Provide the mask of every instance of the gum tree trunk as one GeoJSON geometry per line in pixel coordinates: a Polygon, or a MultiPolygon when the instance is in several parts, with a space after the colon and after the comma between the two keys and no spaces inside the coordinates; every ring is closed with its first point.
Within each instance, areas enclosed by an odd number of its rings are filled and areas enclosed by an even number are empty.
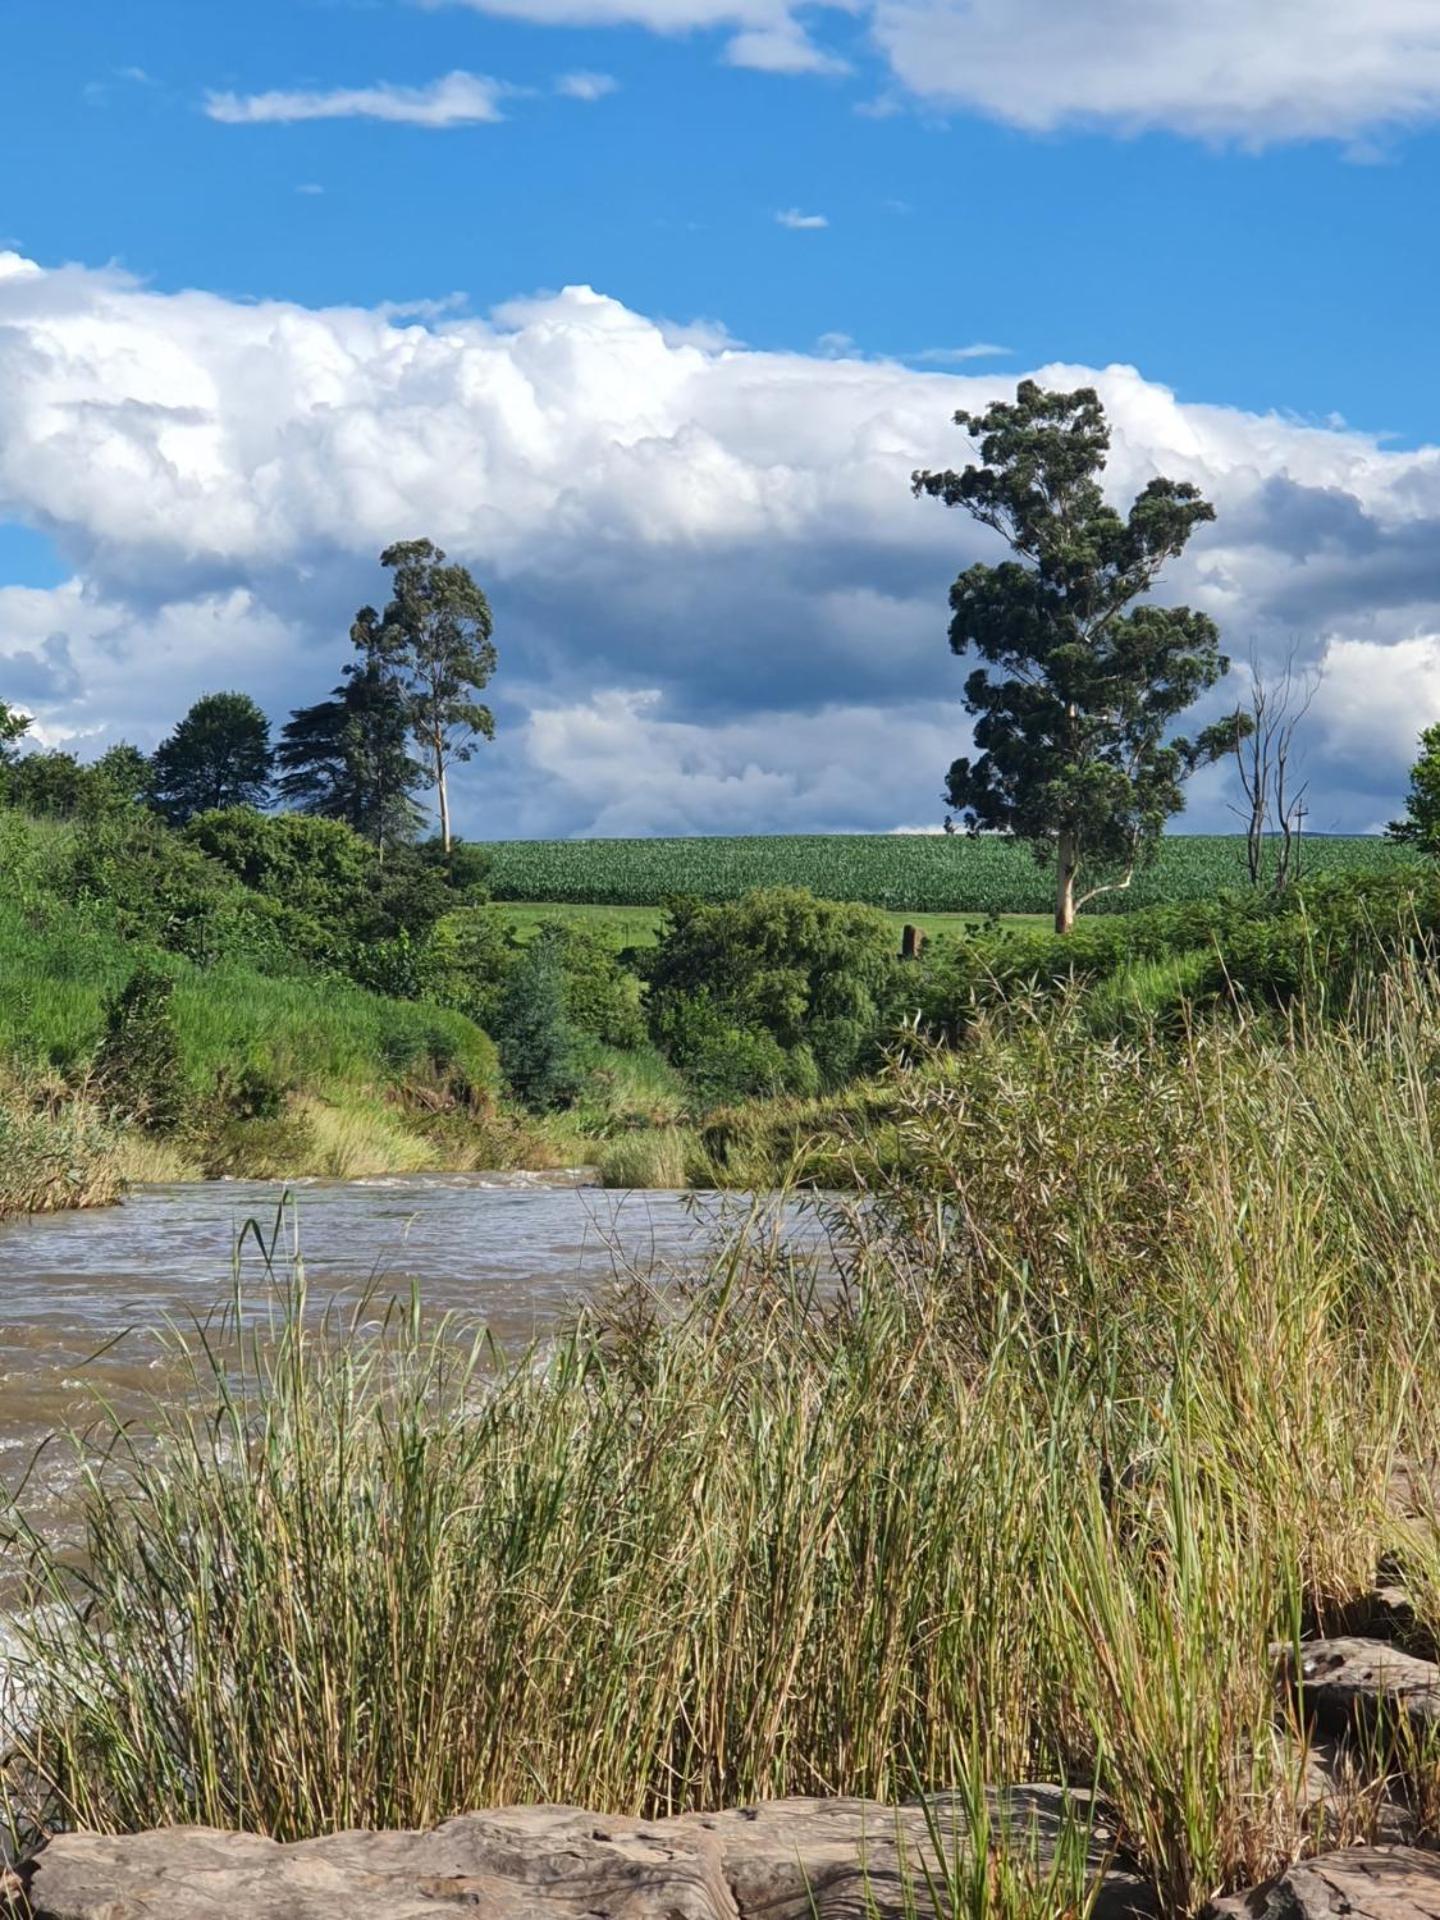
{"type": "Polygon", "coordinates": [[[1063,936],[1069,934],[1075,923],[1075,884],[1079,864],[1077,842],[1072,834],[1061,832],[1058,841],[1054,924],[1056,933],[1063,936]]]}

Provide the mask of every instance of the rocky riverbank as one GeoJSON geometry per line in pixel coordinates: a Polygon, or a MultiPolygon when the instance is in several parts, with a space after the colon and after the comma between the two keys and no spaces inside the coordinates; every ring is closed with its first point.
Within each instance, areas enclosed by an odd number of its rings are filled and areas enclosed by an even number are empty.
{"type": "MultiPolygon", "coordinates": [[[[640,1820],[543,1805],[466,1814],[427,1832],[355,1832],[284,1845],[257,1835],[179,1826],[131,1836],[60,1835],[7,1880],[11,1912],[28,1920],[235,1920],[412,1920],[462,1910],[476,1920],[894,1920],[967,1911],[961,1889],[980,1886],[1002,1854],[1014,1865],[1031,1898],[1051,1884],[1062,1914],[1067,1849],[1073,1884],[1093,1891],[1092,1920],[1161,1914],[1150,1884],[1129,1864],[1112,1815],[1102,1803],[1055,1785],[1028,1785],[986,1795],[977,1805],[954,1793],[896,1807],[859,1799],[790,1798],[718,1813],[640,1820]]],[[[1214,1920],[1395,1920],[1440,1918],[1440,1853],[1414,1846],[1418,1815],[1405,1787],[1404,1753],[1440,1735],[1440,1666],[1379,1638],[1343,1637],[1277,1650],[1277,1693],[1300,1700],[1308,1744],[1296,1761],[1304,1774],[1316,1852],[1265,1885],[1214,1902],[1214,1920]],[[1395,1751],[1390,1786],[1357,1792],[1356,1756],[1376,1757],[1377,1745],[1395,1751]]],[[[1404,1612],[1393,1594],[1380,1604],[1404,1612]]]]}

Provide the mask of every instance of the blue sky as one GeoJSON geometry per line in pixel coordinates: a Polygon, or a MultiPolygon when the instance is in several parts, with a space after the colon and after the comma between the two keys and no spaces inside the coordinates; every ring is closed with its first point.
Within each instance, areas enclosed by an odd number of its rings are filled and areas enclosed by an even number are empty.
{"type": "MultiPolygon", "coordinates": [[[[1313,729],[1318,824],[1370,828],[1392,811],[1415,727],[1440,715],[1440,563],[1431,562],[1440,395],[1427,377],[1440,272],[1428,235],[1440,158],[1440,8],[1410,0],[1216,0],[1203,14],[1168,0],[872,0],[815,8],[773,0],[249,0],[2,0],[0,246],[32,264],[0,281],[0,670],[56,742],[158,737],[181,693],[252,682],[278,717],[336,677],[347,611],[379,591],[373,555],[387,539],[432,530],[488,582],[500,621],[502,745],[466,781],[472,831],[748,830],[933,824],[943,766],[964,746],[959,667],[945,652],[943,588],[974,536],[902,497],[909,465],[964,457],[947,415],[1039,368],[1115,374],[1116,486],[1180,468],[1208,484],[1222,511],[1213,540],[1172,585],[1218,614],[1237,656],[1298,651],[1323,682],[1313,729]],[[867,780],[838,764],[838,743],[869,741],[890,772],[867,780]]],[[[1227,825],[1223,782],[1196,789],[1194,825],[1227,825]]]]}

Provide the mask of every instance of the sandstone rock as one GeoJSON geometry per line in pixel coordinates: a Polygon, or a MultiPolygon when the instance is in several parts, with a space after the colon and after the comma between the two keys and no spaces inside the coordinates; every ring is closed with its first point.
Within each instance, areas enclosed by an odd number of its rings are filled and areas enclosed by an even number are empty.
{"type": "Polygon", "coordinates": [[[1363,1920],[1440,1920],[1440,1857],[1410,1847],[1348,1849],[1300,1863],[1264,1886],[1214,1903],[1213,1912],[1230,1920],[1363,1920]]]}
{"type": "Polygon", "coordinates": [[[1440,1665],[1412,1656],[1385,1642],[1358,1638],[1338,1638],[1307,1643],[1299,1648],[1298,1672],[1294,1648],[1282,1651],[1282,1662],[1292,1682],[1302,1685],[1306,1709],[1323,1727],[1338,1732],[1354,1728],[1372,1730],[1387,1718],[1392,1727],[1406,1720],[1417,1732],[1440,1724],[1440,1665]]]}
{"type": "MultiPolygon", "coordinates": [[[[29,1871],[34,1920],[337,1920],[429,1920],[463,1910],[471,1920],[830,1920],[927,1913],[924,1865],[935,1854],[924,1809],[855,1800],[791,1799],[723,1813],[648,1821],[602,1817],[569,1808],[525,1807],[461,1816],[429,1832],[350,1833],[284,1846],[257,1836],[180,1827],[128,1837],[61,1836],[39,1855],[29,1871]]],[[[1038,1859],[1049,1859],[1065,1812],[1061,1789],[1015,1788],[1001,1810],[1015,1843],[1033,1845],[1038,1859]]],[[[1140,1883],[1128,1874],[1110,1872],[1095,1911],[1109,1920],[1149,1910],[1140,1883]]],[[[941,1798],[930,1809],[947,1850],[964,1842],[964,1818],[954,1799],[941,1798]]],[[[1098,1828],[1091,1845],[1095,1871],[1105,1865],[1105,1837],[1098,1828]]]]}

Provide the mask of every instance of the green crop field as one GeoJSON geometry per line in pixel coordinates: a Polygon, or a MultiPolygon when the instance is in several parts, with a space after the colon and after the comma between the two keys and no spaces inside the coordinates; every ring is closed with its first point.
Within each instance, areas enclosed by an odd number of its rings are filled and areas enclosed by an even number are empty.
{"type": "MultiPolygon", "coordinates": [[[[866,901],[900,914],[1040,914],[1051,906],[1051,881],[1027,850],[1003,839],[936,835],[799,836],[491,842],[493,893],[501,900],[652,908],[674,893],[723,900],[758,886],[799,885],[828,898],[866,901]]],[[[1163,839],[1155,861],[1139,874],[1129,892],[1103,896],[1090,910],[1111,911],[1204,898],[1245,883],[1244,842],[1240,836],[1174,836],[1163,839]]],[[[1312,874],[1384,868],[1415,860],[1413,853],[1376,837],[1315,837],[1305,844],[1303,871],[1312,874]]]]}

